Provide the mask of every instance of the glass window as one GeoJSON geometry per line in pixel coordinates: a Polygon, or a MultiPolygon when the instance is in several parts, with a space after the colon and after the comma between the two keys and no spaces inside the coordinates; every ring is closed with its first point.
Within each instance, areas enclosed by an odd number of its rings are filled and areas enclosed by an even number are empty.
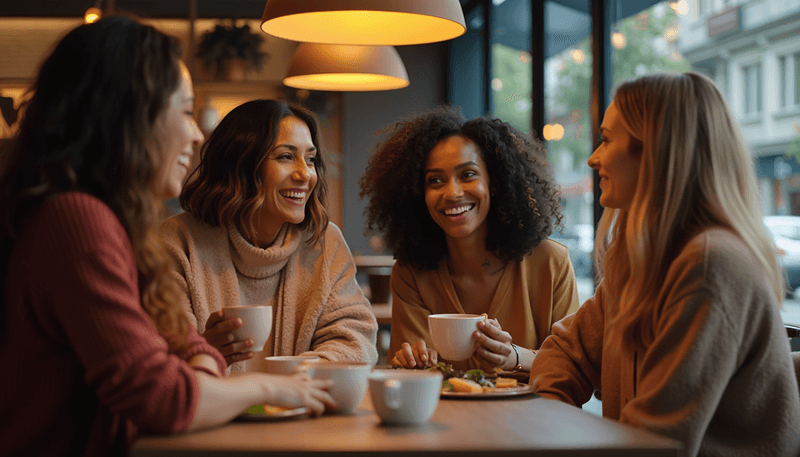
{"type": "Polygon", "coordinates": [[[743,77],[743,87],[744,113],[747,115],[761,113],[761,63],[755,63],[742,67],[743,77]]]}
{"type": "Polygon", "coordinates": [[[545,1],[545,63],[544,68],[545,94],[545,126],[542,133],[549,156],[562,191],[565,226],[563,234],[555,233],[552,237],[568,247],[578,282],[578,291],[581,301],[591,296],[594,289],[591,273],[591,264],[593,245],[593,210],[592,171],[586,163],[593,149],[595,136],[591,129],[590,111],[592,67],[591,40],[591,20],[589,0],[569,2],[570,6],[558,1],[545,1]]]}
{"type": "Polygon", "coordinates": [[[800,105],[800,52],[793,54],[793,64],[792,68],[793,72],[793,78],[788,80],[793,82],[792,88],[793,88],[794,95],[793,99],[794,105],[800,105]]]}
{"type": "Polygon", "coordinates": [[[467,27],[465,34],[451,41],[448,76],[449,98],[450,103],[456,106],[460,106],[465,117],[470,118],[481,116],[486,113],[485,98],[487,88],[484,69],[485,65],[484,42],[483,38],[485,18],[483,8],[477,7],[466,13],[465,20],[467,27]]]}
{"type": "Polygon", "coordinates": [[[492,105],[490,109],[494,116],[509,123],[524,133],[530,133],[531,111],[531,56],[529,51],[531,39],[531,11],[530,0],[493,0],[492,21],[491,65],[492,77],[490,83],[492,105]]]}
{"type": "Polygon", "coordinates": [[[779,98],[781,107],[785,107],[789,105],[789,85],[792,80],[792,76],[789,71],[790,65],[788,61],[789,57],[787,56],[781,56],[779,59],[779,75],[780,81],[779,90],[780,94],[779,98]]]}

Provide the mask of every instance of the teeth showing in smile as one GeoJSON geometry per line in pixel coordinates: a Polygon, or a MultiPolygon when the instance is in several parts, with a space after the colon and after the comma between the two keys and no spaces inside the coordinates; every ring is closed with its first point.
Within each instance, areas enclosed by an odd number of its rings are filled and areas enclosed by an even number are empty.
{"type": "Polygon", "coordinates": [[[181,154],[178,159],[178,162],[180,165],[189,166],[191,161],[191,157],[187,155],[183,154],[181,154]]]}
{"type": "Polygon", "coordinates": [[[280,195],[281,195],[288,198],[297,199],[301,199],[305,198],[306,193],[304,192],[281,192],[280,195]]]}
{"type": "Polygon", "coordinates": [[[453,208],[447,209],[443,212],[449,216],[453,216],[462,214],[470,210],[475,206],[473,205],[465,205],[457,207],[453,208]]]}

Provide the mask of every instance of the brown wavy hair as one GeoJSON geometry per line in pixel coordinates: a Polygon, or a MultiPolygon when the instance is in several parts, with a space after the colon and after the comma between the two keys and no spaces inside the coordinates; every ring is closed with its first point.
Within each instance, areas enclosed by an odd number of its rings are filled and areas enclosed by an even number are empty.
{"type": "Polygon", "coordinates": [[[246,239],[256,240],[258,231],[257,217],[266,199],[261,189],[263,182],[263,168],[268,154],[276,142],[281,120],[293,116],[299,118],[308,126],[313,144],[318,149],[315,164],[318,179],[305,210],[305,219],[298,225],[301,230],[310,231],[309,245],[315,244],[325,233],[329,219],[325,204],[327,193],[323,155],[319,140],[319,130],[317,118],[312,112],[300,105],[289,102],[274,100],[253,100],[236,107],[223,118],[211,134],[201,150],[201,161],[189,178],[180,196],[180,203],[183,209],[210,226],[217,226],[233,223],[241,228],[246,239]]]}
{"type": "Polygon", "coordinates": [[[386,244],[397,260],[421,270],[435,270],[447,252],[444,232],[432,218],[425,203],[424,166],[428,154],[441,139],[458,135],[468,138],[479,146],[489,174],[491,205],[487,216],[488,226],[486,249],[502,260],[519,260],[550,235],[555,227],[562,224],[559,189],[554,180],[551,167],[541,142],[498,119],[488,116],[465,120],[457,107],[440,106],[430,111],[402,121],[384,130],[389,137],[378,145],[360,182],[360,196],[369,198],[365,212],[367,216],[365,232],[382,232],[386,244]]]}
{"type": "Polygon", "coordinates": [[[141,304],[172,348],[177,350],[184,347],[189,324],[177,303],[178,289],[169,276],[170,261],[155,230],[164,208],[150,188],[161,164],[161,156],[145,147],[147,139],[152,136],[157,119],[167,109],[169,96],[178,88],[180,73],[179,61],[181,50],[177,40],[127,17],[110,17],[77,27],[64,37],[42,64],[24,109],[24,115],[0,185],[0,241],[4,282],[12,246],[19,234],[23,220],[34,213],[51,197],[68,192],[82,192],[92,195],[107,204],[118,218],[130,238],[139,274],[141,304]]]}

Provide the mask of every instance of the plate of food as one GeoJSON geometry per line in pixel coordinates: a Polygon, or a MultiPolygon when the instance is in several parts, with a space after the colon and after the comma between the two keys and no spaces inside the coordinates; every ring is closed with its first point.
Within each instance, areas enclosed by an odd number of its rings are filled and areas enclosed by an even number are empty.
{"type": "Polygon", "coordinates": [[[246,410],[244,413],[237,417],[237,420],[248,421],[270,421],[301,417],[308,414],[309,410],[305,407],[295,408],[288,408],[270,405],[254,405],[246,410]]]}
{"type": "Polygon", "coordinates": [[[527,384],[518,382],[516,379],[499,377],[492,381],[488,381],[482,384],[468,379],[460,378],[452,378],[443,381],[443,386],[441,392],[441,398],[475,398],[498,397],[504,397],[530,394],[534,392],[533,388],[527,384]]]}
{"type": "Polygon", "coordinates": [[[441,398],[471,398],[504,397],[530,394],[534,392],[532,387],[512,377],[486,373],[479,369],[464,371],[455,370],[449,365],[440,362],[436,365],[429,368],[441,371],[444,377],[441,392],[441,398]]]}

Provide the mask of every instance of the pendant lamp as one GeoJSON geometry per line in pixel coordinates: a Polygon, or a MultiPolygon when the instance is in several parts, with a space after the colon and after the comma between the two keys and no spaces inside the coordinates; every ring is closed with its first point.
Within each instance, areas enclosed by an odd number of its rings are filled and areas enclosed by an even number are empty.
{"type": "Polygon", "coordinates": [[[460,36],[466,32],[465,20],[459,0],[267,0],[262,19],[261,29],[268,34],[293,41],[335,44],[371,45],[407,45],[439,42],[460,36]]]}
{"type": "Polygon", "coordinates": [[[283,83],[287,86],[301,89],[331,91],[371,91],[399,89],[409,85],[408,76],[404,65],[397,51],[392,46],[371,46],[300,43],[293,57],[283,83]]]}

